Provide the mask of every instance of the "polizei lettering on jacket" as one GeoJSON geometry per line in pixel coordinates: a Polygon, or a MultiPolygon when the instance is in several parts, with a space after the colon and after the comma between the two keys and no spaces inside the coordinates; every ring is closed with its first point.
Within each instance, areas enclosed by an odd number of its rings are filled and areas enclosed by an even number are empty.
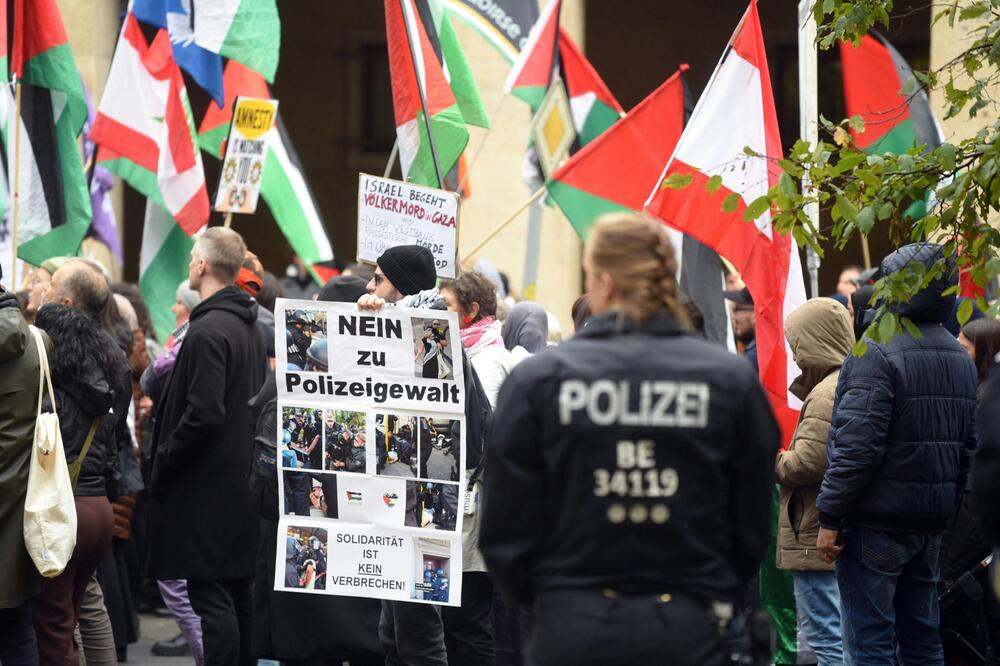
{"type": "Polygon", "coordinates": [[[576,413],[583,413],[591,423],[601,426],[619,425],[694,428],[707,427],[710,395],[708,384],[701,382],[680,382],[661,380],[598,380],[590,383],[580,380],[566,380],[561,383],[559,395],[559,411],[561,424],[570,425],[576,413]]]}
{"type": "Polygon", "coordinates": [[[367,377],[362,381],[353,381],[337,380],[327,374],[306,378],[298,373],[289,372],[285,375],[287,392],[291,394],[322,395],[341,397],[368,398],[379,404],[384,403],[388,399],[399,400],[404,398],[408,400],[459,405],[459,387],[456,383],[445,381],[432,385],[416,385],[405,382],[396,382],[377,380],[367,377]]]}

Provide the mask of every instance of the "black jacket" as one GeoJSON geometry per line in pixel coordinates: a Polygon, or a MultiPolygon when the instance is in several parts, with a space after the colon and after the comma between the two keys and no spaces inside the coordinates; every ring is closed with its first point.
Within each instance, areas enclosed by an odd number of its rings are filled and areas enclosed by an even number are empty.
{"type": "Polygon", "coordinates": [[[1000,545],[1000,408],[1000,366],[994,365],[983,387],[982,399],[978,413],[979,432],[981,443],[972,467],[972,488],[974,499],[988,542],[995,547],[1000,545]]]}
{"type": "Polygon", "coordinates": [[[131,444],[128,431],[127,414],[132,396],[130,374],[126,372],[115,378],[96,373],[72,383],[60,382],[54,389],[67,464],[72,465],[78,457],[94,421],[99,418],[100,423],[81,467],[74,494],[78,496],[106,496],[114,500],[118,494],[117,484],[120,474],[118,455],[120,448],[131,444]]]}
{"type": "MultiPolygon", "coordinates": [[[[827,447],[829,463],[817,502],[822,526],[835,530],[845,523],[889,531],[937,533],[943,531],[947,521],[955,511],[963,491],[971,454],[977,443],[975,420],[977,377],[975,367],[955,338],[941,325],[952,309],[954,296],[940,296],[954,279],[939,277],[907,303],[895,306],[899,314],[912,320],[922,334],[918,339],[904,330],[883,346],[869,341],[864,357],[848,356],[840,373],[827,447]]],[[[915,244],[900,249],[882,260],[883,276],[899,272],[909,261],[921,261],[929,267],[942,255],[939,245],[915,244]]]]}
{"type": "Polygon", "coordinates": [[[550,348],[518,365],[502,387],[486,452],[480,545],[490,571],[504,591],[525,604],[541,591],[557,588],[610,588],[624,594],[684,593],[708,599],[733,600],[759,565],[770,535],[773,464],[780,438],[776,421],[749,363],[685,331],[663,311],[637,327],[611,314],[592,318],[580,334],[559,347],[550,348]]]}
{"type": "Polygon", "coordinates": [[[263,385],[263,351],[255,326],[257,306],[245,293],[230,285],[202,302],[190,314],[190,327],[158,406],[151,456],[150,513],[148,560],[149,576],[159,579],[196,578],[224,579],[253,577],[258,535],[258,522],[248,483],[251,461],[253,420],[247,403],[263,385]]]}

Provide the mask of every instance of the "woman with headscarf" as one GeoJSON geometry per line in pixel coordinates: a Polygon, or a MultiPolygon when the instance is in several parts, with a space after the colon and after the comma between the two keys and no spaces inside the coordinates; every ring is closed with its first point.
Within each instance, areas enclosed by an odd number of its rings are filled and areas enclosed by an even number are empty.
{"type": "Polygon", "coordinates": [[[538,304],[528,301],[523,301],[514,305],[503,324],[502,335],[505,347],[511,352],[512,366],[516,365],[521,361],[543,350],[547,346],[548,334],[548,317],[546,311],[538,304]]]}

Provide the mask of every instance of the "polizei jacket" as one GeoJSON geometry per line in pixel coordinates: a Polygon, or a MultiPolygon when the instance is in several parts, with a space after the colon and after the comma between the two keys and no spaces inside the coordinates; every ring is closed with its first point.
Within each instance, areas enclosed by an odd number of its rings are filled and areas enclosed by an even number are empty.
{"type": "MultiPolygon", "coordinates": [[[[942,325],[952,310],[955,296],[940,296],[955,281],[953,276],[935,279],[908,302],[893,308],[916,325],[921,334],[918,338],[904,330],[884,345],[868,341],[867,353],[860,357],[847,356],[839,378],[828,445],[829,462],[817,501],[820,525],[835,530],[845,523],[880,530],[933,533],[943,531],[947,520],[956,510],[977,440],[975,422],[977,372],[972,362],[954,337],[942,325]]],[[[907,245],[882,260],[882,275],[892,275],[911,262],[919,262],[930,268],[943,255],[940,246],[926,243],[907,245]]]]}
{"type": "Polygon", "coordinates": [[[622,594],[685,593],[712,600],[733,600],[758,567],[769,537],[774,458],[780,433],[751,364],[683,330],[664,310],[637,326],[612,314],[593,318],[579,335],[560,347],[548,349],[518,365],[503,386],[486,451],[480,545],[492,574],[505,592],[524,604],[543,591],[559,588],[610,589],[622,594]]]}

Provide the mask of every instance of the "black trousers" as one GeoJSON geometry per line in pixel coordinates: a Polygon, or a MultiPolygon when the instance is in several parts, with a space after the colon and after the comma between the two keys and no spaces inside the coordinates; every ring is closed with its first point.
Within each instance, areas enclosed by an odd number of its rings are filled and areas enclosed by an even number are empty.
{"type": "Polygon", "coordinates": [[[251,655],[252,579],[215,580],[187,579],[189,599],[193,610],[201,619],[205,666],[254,666],[257,661],[251,655]]]}
{"type": "Polygon", "coordinates": [[[528,648],[528,663],[537,666],[572,664],[579,666],[618,664],[637,666],[669,664],[673,666],[718,666],[727,663],[724,641],[714,617],[702,603],[687,597],[664,595],[660,597],[626,597],[599,590],[568,590],[543,593],[535,600],[533,628],[528,648]]]}
{"type": "Polygon", "coordinates": [[[483,572],[463,572],[461,608],[412,603],[383,601],[379,628],[380,640],[386,655],[386,666],[493,666],[495,659],[492,608],[493,586],[488,574],[483,572]]]}
{"type": "Polygon", "coordinates": [[[30,602],[25,602],[22,606],[11,608],[0,609],[0,663],[4,666],[37,666],[39,658],[31,611],[30,602]]]}

